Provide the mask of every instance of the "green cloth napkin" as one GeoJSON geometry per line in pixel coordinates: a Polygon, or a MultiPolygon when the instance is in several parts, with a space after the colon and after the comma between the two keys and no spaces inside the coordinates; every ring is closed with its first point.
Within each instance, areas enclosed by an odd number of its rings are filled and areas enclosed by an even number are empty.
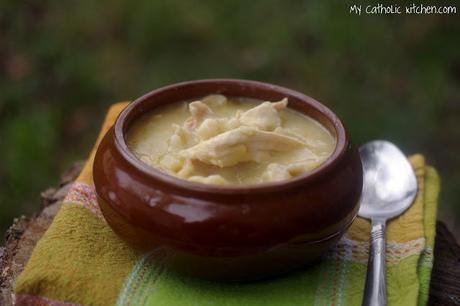
{"type": "MultiPolygon", "coordinates": [[[[130,248],[114,234],[105,222],[99,210],[92,181],[92,166],[95,149],[101,138],[127,103],[121,103],[110,107],[100,135],[84,169],[69,192],[62,207],[42,239],[38,242],[26,267],[18,279],[15,288],[17,305],[163,305],[167,306],[184,305],[361,305],[368,257],[369,222],[358,217],[347,233],[325,256],[321,263],[307,269],[276,278],[250,283],[220,283],[201,280],[179,275],[165,268],[162,255],[156,253],[140,254],[130,248]]],[[[422,155],[414,155],[410,159],[416,173],[419,188],[415,202],[404,214],[389,223],[387,227],[387,285],[389,305],[425,305],[427,301],[432,267],[439,179],[435,169],[425,165],[422,155]]]]}

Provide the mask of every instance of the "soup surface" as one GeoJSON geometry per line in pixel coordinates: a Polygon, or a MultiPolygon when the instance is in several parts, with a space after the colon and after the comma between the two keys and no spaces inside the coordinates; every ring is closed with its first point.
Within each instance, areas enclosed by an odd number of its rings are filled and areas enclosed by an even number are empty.
{"type": "Polygon", "coordinates": [[[326,128],[312,118],[289,108],[287,98],[277,102],[265,102],[253,99],[227,97],[220,95],[209,95],[197,101],[180,102],[158,107],[135,120],[127,132],[126,141],[129,148],[143,162],[168,174],[191,181],[210,184],[230,185],[253,184],[285,180],[299,175],[317,167],[327,159],[335,149],[336,141],[326,128]]]}

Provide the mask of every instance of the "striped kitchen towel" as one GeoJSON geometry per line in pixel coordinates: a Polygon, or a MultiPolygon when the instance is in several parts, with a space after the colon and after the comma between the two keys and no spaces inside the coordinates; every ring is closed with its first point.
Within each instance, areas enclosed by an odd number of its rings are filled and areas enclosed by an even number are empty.
{"type": "MultiPolygon", "coordinates": [[[[62,207],[42,239],[38,242],[26,267],[18,279],[15,288],[17,305],[163,305],[167,306],[184,305],[360,305],[362,299],[368,255],[369,222],[358,217],[347,233],[324,257],[321,263],[307,269],[280,277],[252,283],[219,283],[195,279],[180,275],[166,269],[164,265],[164,254],[157,252],[141,254],[130,248],[115,235],[105,222],[99,210],[92,181],[92,166],[95,149],[102,136],[111,126],[126,103],[119,103],[110,108],[98,139],[85,167],[69,192],[62,207]]],[[[436,171],[425,164],[423,156],[416,155],[409,157],[416,173],[419,188],[415,203],[402,215],[387,225],[387,285],[389,305],[425,305],[427,301],[432,265],[439,180],[436,171]]]]}

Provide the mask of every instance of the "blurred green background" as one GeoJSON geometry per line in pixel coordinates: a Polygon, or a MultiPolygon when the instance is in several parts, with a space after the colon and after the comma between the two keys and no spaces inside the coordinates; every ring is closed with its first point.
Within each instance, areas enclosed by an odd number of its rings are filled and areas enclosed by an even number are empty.
{"type": "Polygon", "coordinates": [[[341,1],[199,1],[97,1],[89,0],[69,1],[5,0],[0,2],[0,230],[4,231],[19,214],[39,211],[39,191],[58,182],[60,174],[75,161],[86,158],[107,107],[114,102],[133,99],[160,86],[184,80],[220,77],[253,79],[288,86],[312,96],[332,108],[345,122],[358,145],[378,137],[396,142],[407,154],[422,152],[441,172],[443,189],[441,196],[440,217],[459,233],[460,223],[460,67],[460,15],[428,15],[400,16],[366,15],[358,16],[349,14],[349,6],[341,1]]]}

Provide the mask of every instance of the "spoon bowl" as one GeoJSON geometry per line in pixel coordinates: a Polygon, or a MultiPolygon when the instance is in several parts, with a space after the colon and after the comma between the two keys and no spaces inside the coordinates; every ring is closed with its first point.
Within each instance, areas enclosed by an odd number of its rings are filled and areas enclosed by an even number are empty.
{"type": "Polygon", "coordinates": [[[359,216],[370,219],[375,218],[379,218],[388,219],[396,217],[409,208],[415,197],[417,190],[417,185],[416,178],[411,166],[406,157],[395,145],[387,141],[378,140],[370,142],[364,145],[359,149],[364,172],[363,183],[363,190],[359,212],[359,216]]]}

